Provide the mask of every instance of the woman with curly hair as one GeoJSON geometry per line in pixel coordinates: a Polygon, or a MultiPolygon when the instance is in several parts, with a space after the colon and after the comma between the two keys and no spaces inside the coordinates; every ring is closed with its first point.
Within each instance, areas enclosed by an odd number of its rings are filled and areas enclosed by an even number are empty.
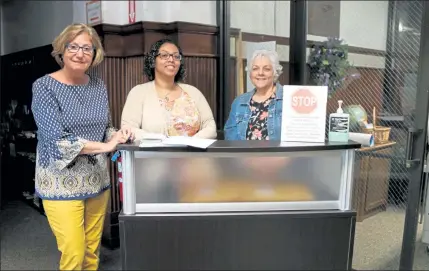
{"type": "Polygon", "coordinates": [[[212,139],[216,138],[216,126],[211,108],[202,93],[195,87],[187,84],[181,83],[185,76],[185,70],[183,56],[180,47],[171,40],[167,39],[163,39],[154,43],[151,47],[150,52],[146,55],[144,63],[144,72],[150,81],[146,83],[137,85],[129,93],[122,114],[122,126],[132,128],[135,135],[135,139],[139,140],[150,134],[162,134],[166,136],[193,136],[201,138],[212,139]]]}

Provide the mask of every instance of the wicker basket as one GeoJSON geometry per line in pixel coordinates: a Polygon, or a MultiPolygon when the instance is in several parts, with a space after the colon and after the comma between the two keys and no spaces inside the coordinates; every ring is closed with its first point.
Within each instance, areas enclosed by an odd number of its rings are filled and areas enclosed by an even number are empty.
{"type": "Polygon", "coordinates": [[[390,133],[391,129],[390,127],[376,126],[376,109],[374,106],[373,111],[373,127],[375,128],[370,129],[362,127],[363,132],[369,134],[373,134],[374,138],[374,143],[376,144],[380,144],[387,143],[389,140],[390,133]]]}

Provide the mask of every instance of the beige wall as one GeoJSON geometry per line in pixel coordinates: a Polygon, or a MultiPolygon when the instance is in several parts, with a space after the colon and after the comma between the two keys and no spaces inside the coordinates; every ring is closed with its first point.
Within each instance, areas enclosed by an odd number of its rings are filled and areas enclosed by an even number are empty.
{"type": "MultiPolygon", "coordinates": [[[[10,0],[2,5],[2,55],[51,43],[52,39],[70,22],[86,22],[85,1],[26,1],[10,0]]],[[[387,34],[387,1],[341,1],[340,24],[340,36],[351,46],[380,50],[385,50],[385,45],[387,34]]],[[[290,1],[231,1],[231,27],[240,29],[244,32],[289,37],[290,21],[290,1]]],[[[182,21],[212,25],[216,25],[216,1],[136,1],[136,21],[148,21],[165,22],[182,21]]],[[[128,1],[102,1],[103,23],[116,24],[128,24],[128,1]]],[[[358,66],[384,68],[384,58],[380,56],[369,56],[350,54],[350,60],[358,66]]],[[[278,50],[284,61],[288,60],[289,50],[288,46],[280,45],[278,50]]],[[[327,37],[308,35],[308,40],[319,41],[323,40],[327,37]]]]}

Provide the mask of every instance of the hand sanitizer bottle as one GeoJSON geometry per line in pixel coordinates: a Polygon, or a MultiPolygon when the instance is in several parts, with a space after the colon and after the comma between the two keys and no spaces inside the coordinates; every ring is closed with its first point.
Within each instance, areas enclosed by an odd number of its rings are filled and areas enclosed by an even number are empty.
{"type": "Polygon", "coordinates": [[[339,100],[338,102],[339,106],[336,112],[329,115],[329,128],[328,139],[329,141],[344,142],[348,142],[349,138],[349,125],[350,119],[349,114],[343,112],[342,107],[343,100],[339,100]]]}

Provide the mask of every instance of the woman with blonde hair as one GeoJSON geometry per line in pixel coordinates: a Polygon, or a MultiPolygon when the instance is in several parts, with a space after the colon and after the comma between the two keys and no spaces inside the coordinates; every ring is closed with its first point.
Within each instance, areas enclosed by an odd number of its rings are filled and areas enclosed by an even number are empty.
{"type": "Polygon", "coordinates": [[[32,110],[38,129],[38,138],[35,183],[37,195],[43,200],[44,208],[51,228],[56,238],[58,247],[61,252],[60,270],[97,270],[99,263],[99,251],[104,219],[109,198],[110,179],[109,178],[107,153],[114,151],[117,145],[125,142],[132,136],[129,130],[125,129],[118,132],[111,126],[108,100],[106,87],[102,80],[87,74],[88,69],[102,63],[104,53],[100,39],[94,29],[84,24],[73,24],[66,27],[54,41],[52,55],[61,67],[60,70],[37,79],[33,84],[32,110]]]}

